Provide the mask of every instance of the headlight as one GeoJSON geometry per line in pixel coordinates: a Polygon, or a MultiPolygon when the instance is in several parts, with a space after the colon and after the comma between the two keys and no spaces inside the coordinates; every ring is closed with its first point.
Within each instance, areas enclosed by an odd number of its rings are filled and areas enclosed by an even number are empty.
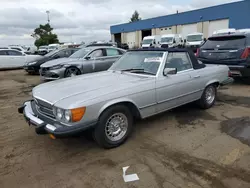
{"type": "Polygon", "coordinates": [[[69,110],[65,110],[64,113],[64,117],[67,122],[69,122],[71,119],[71,111],[69,110]]]}
{"type": "Polygon", "coordinates": [[[50,67],[50,70],[59,69],[63,67],[63,65],[56,65],[52,67],[50,67]]]}
{"type": "Polygon", "coordinates": [[[36,61],[34,62],[29,62],[28,65],[33,65],[37,63],[36,61]]]}
{"type": "Polygon", "coordinates": [[[55,107],[54,108],[53,110],[54,114],[59,121],[70,122],[77,122],[81,120],[85,113],[86,109],[86,107],[77,108],[73,109],[67,109],[67,110],[55,107]]]}
{"type": "Polygon", "coordinates": [[[60,121],[63,117],[63,110],[59,108],[57,108],[56,111],[56,116],[60,121]]]}

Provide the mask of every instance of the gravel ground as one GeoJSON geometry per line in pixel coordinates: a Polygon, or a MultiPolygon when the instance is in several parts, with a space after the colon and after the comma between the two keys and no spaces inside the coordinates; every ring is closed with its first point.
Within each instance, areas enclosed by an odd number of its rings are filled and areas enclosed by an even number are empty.
{"type": "Polygon", "coordinates": [[[248,145],[250,140],[250,121],[249,117],[250,109],[250,86],[237,83],[220,89],[218,93],[218,101],[214,107],[206,111],[202,110],[191,104],[187,105],[148,119],[137,122],[132,135],[126,143],[118,148],[106,150],[100,148],[86,135],[71,138],[51,140],[48,135],[36,135],[33,127],[28,126],[21,115],[17,113],[17,108],[26,100],[30,98],[31,89],[40,82],[39,76],[29,76],[21,70],[0,72],[0,124],[1,128],[0,135],[0,149],[1,153],[0,168],[0,188],[13,188],[17,187],[30,188],[48,187],[50,188],[101,187],[121,188],[126,187],[184,188],[250,188],[250,149],[248,145]],[[126,173],[137,173],[139,180],[134,182],[125,183],[122,176],[122,169],[126,166],[131,166],[126,173]]]}

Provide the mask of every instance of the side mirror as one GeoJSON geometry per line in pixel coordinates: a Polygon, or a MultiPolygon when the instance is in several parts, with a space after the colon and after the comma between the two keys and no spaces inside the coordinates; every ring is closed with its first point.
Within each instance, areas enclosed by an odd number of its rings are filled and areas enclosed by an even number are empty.
{"type": "Polygon", "coordinates": [[[184,39],[184,43],[186,43],[186,39],[184,39]]]}
{"type": "Polygon", "coordinates": [[[180,41],[183,42],[183,40],[180,41]]]}
{"type": "Polygon", "coordinates": [[[88,56],[84,58],[86,59],[87,60],[88,60],[92,57],[88,56]]]}
{"type": "Polygon", "coordinates": [[[176,40],[173,40],[173,43],[176,43],[176,40]]]}
{"type": "Polygon", "coordinates": [[[208,41],[206,40],[208,39],[204,38],[204,42],[208,41]]]}
{"type": "Polygon", "coordinates": [[[165,68],[163,72],[163,74],[164,76],[176,74],[177,72],[177,68],[165,68]]]}
{"type": "Polygon", "coordinates": [[[153,43],[154,44],[156,44],[155,40],[153,43]]]}

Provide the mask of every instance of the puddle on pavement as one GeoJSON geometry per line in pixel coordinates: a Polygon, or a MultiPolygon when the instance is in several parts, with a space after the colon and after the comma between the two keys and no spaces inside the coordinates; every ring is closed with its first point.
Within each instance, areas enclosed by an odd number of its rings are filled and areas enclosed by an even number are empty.
{"type": "Polygon", "coordinates": [[[241,142],[250,146],[250,118],[248,117],[240,117],[242,118],[237,118],[226,120],[221,122],[221,131],[241,141],[241,142]]]}
{"type": "Polygon", "coordinates": [[[217,119],[206,111],[201,109],[196,105],[192,103],[177,108],[172,110],[172,112],[178,122],[181,127],[184,127],[181,125],[192,125],[196,124],[196,120],[204,119],[205,120],[215,120],[217,119]]]}
{"type": "Polygon", "coordinates": [[[247,107],[250,107],[250,97],[237,96],[233,96],[222,94],[221,93],[218,95],[218,99],[217,100],[221,102],[227,103],[233,105],[239,105],[247,107]]]}

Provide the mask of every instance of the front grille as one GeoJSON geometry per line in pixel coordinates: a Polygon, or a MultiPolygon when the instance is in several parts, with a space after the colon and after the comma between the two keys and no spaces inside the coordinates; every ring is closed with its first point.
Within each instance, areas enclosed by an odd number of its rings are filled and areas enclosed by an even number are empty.
{"type": "Polygon", "coordinates": [[[37,110],[42,114],[49,117],[54,118],[55,118],[53,111],[53,109],[52,105],[46,102],[36,98],[34,99],[37,110]]]}

